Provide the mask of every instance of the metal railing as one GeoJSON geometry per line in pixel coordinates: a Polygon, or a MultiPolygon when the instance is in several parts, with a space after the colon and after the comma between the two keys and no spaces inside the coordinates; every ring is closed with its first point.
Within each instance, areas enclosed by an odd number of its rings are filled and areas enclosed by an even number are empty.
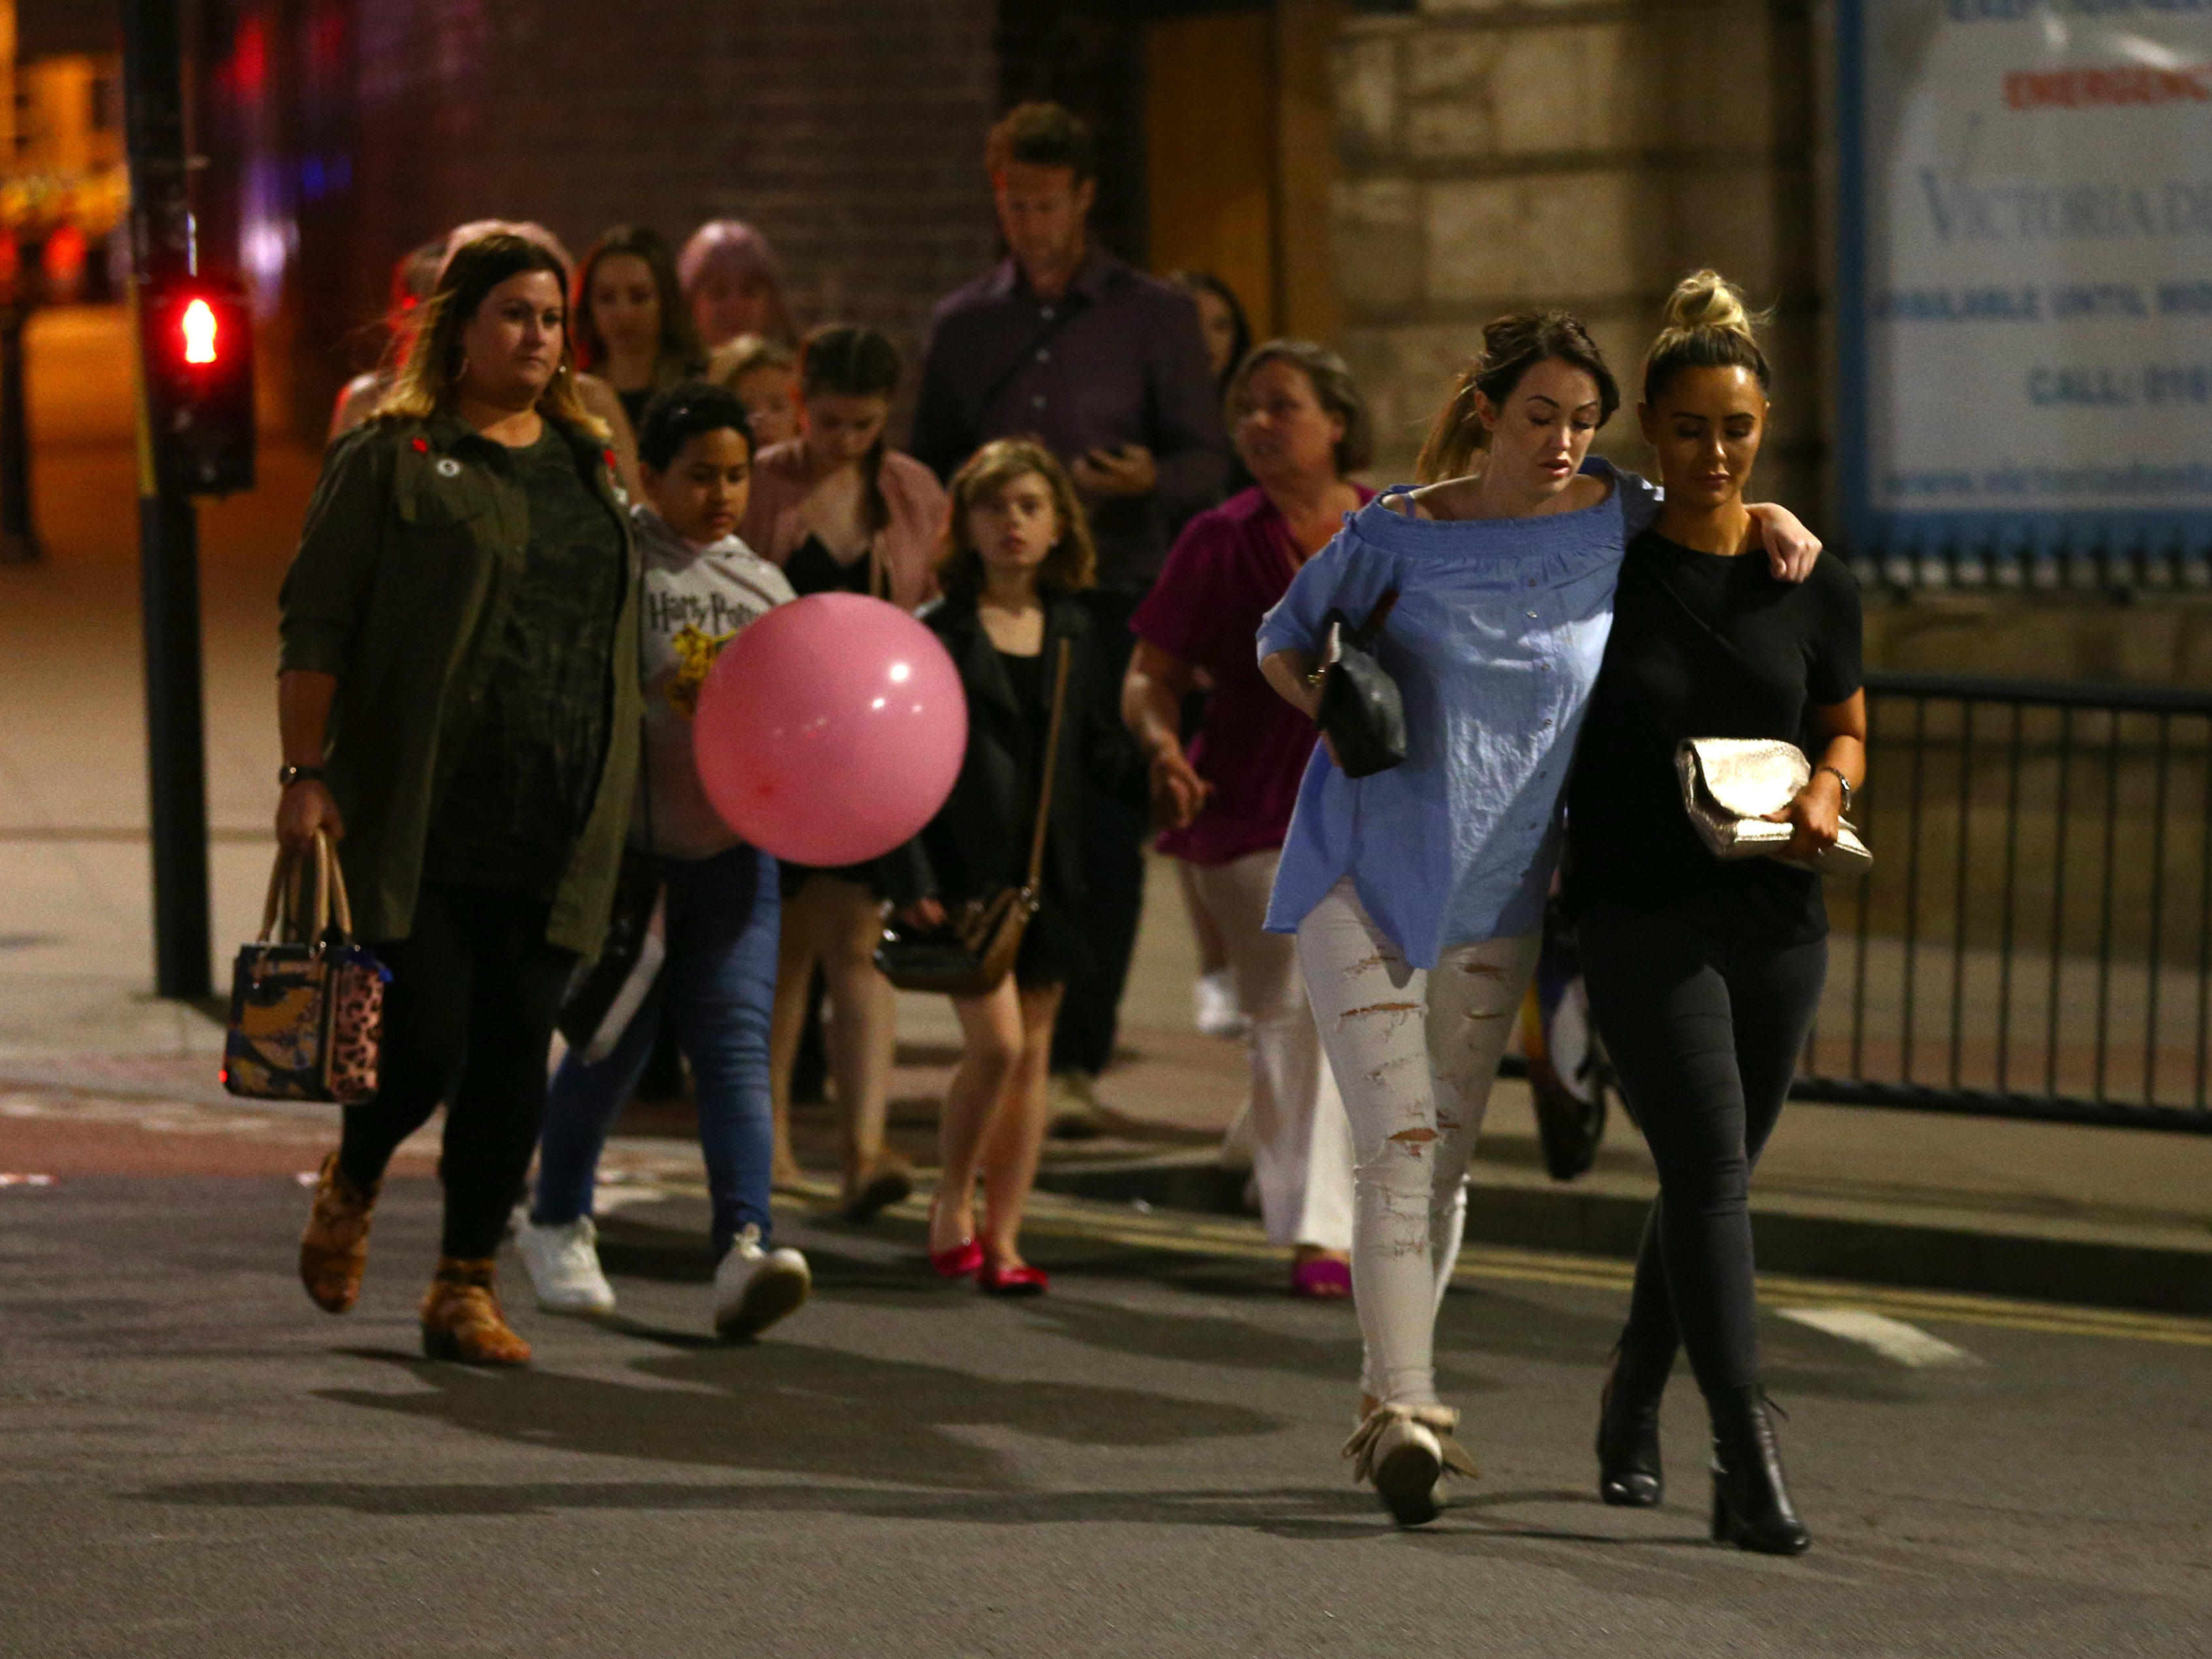
{"type": "Polygon", "coordinates": [[[1793,1093],[1809,1100],[2212,1133],[2207,1038],[2212,1035],[2212,692],[1882,673],[1869,675],[1869,772],[1852,815],[1876,855],[1873,870],[1856,882],[1826,886],[1832,929],[1828,987],[1793,1093]]]}

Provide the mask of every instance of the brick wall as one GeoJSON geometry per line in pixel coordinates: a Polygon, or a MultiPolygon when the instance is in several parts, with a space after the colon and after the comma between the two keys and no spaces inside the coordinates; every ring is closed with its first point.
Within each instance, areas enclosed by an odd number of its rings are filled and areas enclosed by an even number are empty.
{"type": "MultiPolygon", "coordinates": [[[[1499,313],[1535,306],[1566,306],[1587,320],[1634,401],[1636,375],[1667,290],[1690,268],[1711,264],[1782,314],[1767,342],[1777,370],[1776,418],[1757,485],[1814,519],[1820,509],[1824,418],[1816,329],[1821,289],[1816,246],[1812,36],[1802,0],[1558,0],[1540,9],[1468,0],[1426,0],[1416,15],[1352,17],[1339,33],[1335,69],[1340,179],[1333,216],[1346,352],[1376,403],[1389,473],[1402,477],[1452,375],[1479,343],[1481,323],[1499,313]]],[[[1619,418],[1599,438],[1601,451],[1649,465],[1631,418],[1619,418]]]]}
{"type": "MultiPolygon", "coordinates": [[[[933,302],[994,256],[995,229],[981,165],[981,136],[1000,106],[995,0],[654,0],[611,12],[600,0],[211,0],[214,37],[257,17],[273,36],[270,61],[286,112],[275,162],[289,179],[299,235],[286,295],[298,424],[314,430],[337,381],[360,363],[393,259],[459,220],[485,217],[538,219],[580,253],[611,223],[644,221],[678,243],[704,218],[738,216],[760,226],[786,262],[789,298],[801,326],[833,318],[875,322],[914,348],[933,302]],[[343,78],[313,91],[313,64],[341,52],[343,78]],[[298,169],[313,155],[323,187],[310,195],[298,169]]],[[[255,158],[234,153],[218,164],[243,169],[255,158]]]]}

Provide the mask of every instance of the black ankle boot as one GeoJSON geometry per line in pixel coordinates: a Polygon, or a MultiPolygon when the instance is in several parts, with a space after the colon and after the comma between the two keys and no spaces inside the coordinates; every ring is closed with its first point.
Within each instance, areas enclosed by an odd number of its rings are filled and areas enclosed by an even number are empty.
{"type": "Polygon", "coordinates": [[[1671,1348],[1662,1356],[1623,1339],[1614,1350],[1612,1369],[1602,1393],[1595,1447],[1599,1465],[1599,1491],[1603,1503],[1613,1506],[1655,1507],[1663,1500],[1663,1481],[1659,1432],[1660,1404],[1674,1356],[1671,1348]]]}
{"type": "Polygon", "coordinates": [[[1756,1552],[1787,1555],[1802,1554],[1810,1546],[1810,1534],[1796,1516],[1785,1485],[1775,1434],[1763,1389],[1756,1385],[1730,1390],[1710,1402],[1714,1425],[1712,1538],[1756,1552]]]}

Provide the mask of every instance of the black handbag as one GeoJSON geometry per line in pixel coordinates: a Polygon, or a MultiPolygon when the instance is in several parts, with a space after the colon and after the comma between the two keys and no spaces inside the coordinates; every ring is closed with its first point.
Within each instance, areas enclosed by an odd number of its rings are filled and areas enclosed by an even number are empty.
{"type": "Polygon", "coordinates": [[[1341,612],[1332,610],[1324,617],[1325,643],[1321,662],[1309,677],[1321,692],[1315,722],[1329,740],[1339,766],[1347,777],[1358,779],[1400,765],[1407,759],[1407,732],[1401,690],[1370,650],[1400,596],[1395,588],[1383,594],[1363,625],[1354,630],[1341,612]]]}
{"type": "Polygon", "coordinates": [[[1027,925],[1040,906],[1048,826],[1072,656],[1072,643],[1063,638],[1059,650],[1039,799],[1025,882],[1018,887],[1010,885],[957,906],[941,928],[923,931],[887,924],[872,959],[877,967],[899,990],[970,997],[989,994],[1012,972],[1027,925]]]}

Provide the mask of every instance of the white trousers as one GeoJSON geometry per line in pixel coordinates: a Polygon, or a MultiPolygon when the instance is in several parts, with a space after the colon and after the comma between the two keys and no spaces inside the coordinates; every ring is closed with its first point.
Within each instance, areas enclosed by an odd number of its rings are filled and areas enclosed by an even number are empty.
{"type": "Polygon", "coordinates": [[[1445,949],[1433,971],[1417,970],[1370,918],[1347,880],[1339,882],[1303,922],[1296,940],[1310,999],[1352,1128],[1355,1155],[1352,1281],[1364,1348],[1363,1391],[1383,1403],[1435,1405],[1434,1318],[1457,1258],[1465,1214],[1466,1175],[1500,1058],[1536,964],[1541,932],[1445,949]]]}
{"type": "Polygon", "coordinates": [[[1270,849],[1216,866],[1188,866],[1191,894],[1211,917],[1224,945],[1241,1009],[1249,1018],[1249,1091],[1244,1112],[1227,1136],[1231,1145],[1249,1140],[1268,1240],[1277,1245],[1309,1245],[1340,1252],[1350,1248],[1352,1233],[1352,1150],[1350,1128],[1306,998],[1293,938],[1266,931],[1263,924],[1279,854],[1270,849]]]}

